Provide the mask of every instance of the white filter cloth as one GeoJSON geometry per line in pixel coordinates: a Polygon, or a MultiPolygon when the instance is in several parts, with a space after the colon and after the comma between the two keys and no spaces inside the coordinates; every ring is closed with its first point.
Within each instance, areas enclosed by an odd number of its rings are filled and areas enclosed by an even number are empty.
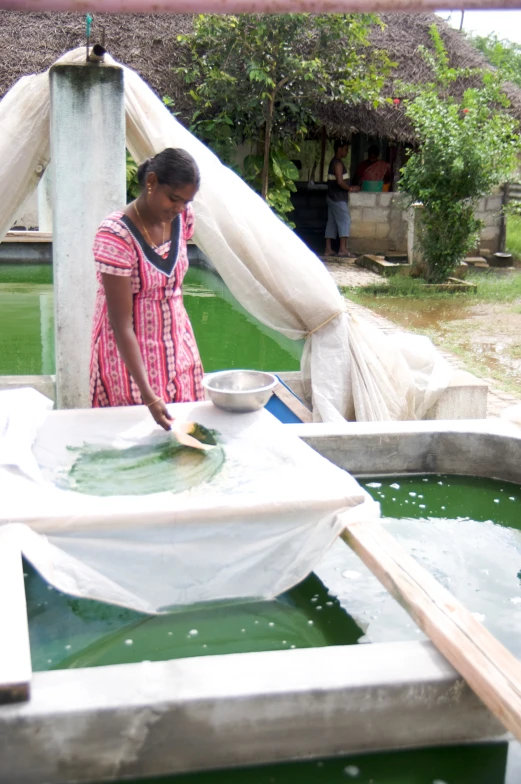
{"type": "MultiPolygon", "coordinates": [[[[47,412],[42,422],[42,405],[35,406],[36,438],[31,450],[31,429],[17,428],[24,436],[11,460],[0,466],[0,540],[14,542],[39,572],[59,590],[148,612],[200,602],[254,598],[272,598],[306,578],[349,521],[378,515],[378,507],[350,475],[338,468],[302,442],[265,410],[237,416],[217,410],[211,403],[174,404],[170,411],[181,421],[196,421],[220,433],[225,457],[223,467],[209,481],[179,493],[165,492],[146,495],[94,496],[59,488],[55,481],[72,466],[77,454],[69,448],[86,444],[124,448],[162,434],[145,407],[58,411],[47,412]],[[33,454],[42,477],[38,482],[26,475],[27,453],[33,454]]],[[[0,411],[12,421],[31,419],[32,406],[0,392],[0,411]]]]}
{"type": "MultiPolygon", "coordinates": [[[[262,199],[177,121],[137,73],[124,66],[127,146],[138,163],[168,147],[183,147],[195,157],[201,170],[201,187],[194,203],[196,218],[195,242],[208,256],[240,304],[264,324],[292,339],[307,338],[301,366],[304,387],[316,421],[423,419],[450,381],[453,372],[427,338],[404,334],[387,336],[360,317],[353,318],[327,270],[313,252],[275,215],[262,199]]],[[[37,167],[50,162],[50,95],[48,74],[22,78],[0,103],[0,240],[11,225],[21,204],[38,183],[37,167]]],[[[65,54],[58,63],[85,62],[84,47],[65,54]]],[[[106,64],[115,63],[107,54],[106,64]]]]}

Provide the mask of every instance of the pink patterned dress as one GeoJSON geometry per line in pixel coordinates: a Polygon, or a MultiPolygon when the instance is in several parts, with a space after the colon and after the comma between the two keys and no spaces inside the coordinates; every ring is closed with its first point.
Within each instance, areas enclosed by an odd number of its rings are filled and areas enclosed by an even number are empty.
{"type": "Polygon", "coordinates": [[[166,402],[184,402],[204,400],[202,384],[203,370],[192,328],[184,306],[181,287],[188,265],[186,241],[193,236],[193,213],[189,206],[186,211],[172,222],[171,238],[155,251],[145,241],[136,225],[122,212],[114,213],[104,220],[97,232],[94,244],[94,253],[98,283],[91,346],[90,381],[91,407],[120,406],[142,404],[141,394],[120,356],[109,320],[106,300],[101,273],[130,277],[133,295],[133,324],[152,391],[166,402]]]}

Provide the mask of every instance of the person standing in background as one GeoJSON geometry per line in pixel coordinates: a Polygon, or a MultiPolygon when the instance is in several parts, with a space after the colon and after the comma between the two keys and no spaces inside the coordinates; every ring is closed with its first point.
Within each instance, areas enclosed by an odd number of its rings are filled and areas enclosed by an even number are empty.
{"type": "Polygon", "coordinates": [[[360,186],[364,191],[364,182],[371,183],[380,184],[379,190],[383,190],[385,186],[391,183],[391,172],[389,163],[379,160],[380,151],[378,145],[372,145],[368,150],[368,158],[358,165],[356,172],[355,183],[360,186]]]}
{"type": "Polygon", "coordinates": [[[349,192],[358,191],[359,187],[349,186],[349,175],[343,162],[349,151],[349,143],[337,139],[334,144],[334,156],[329,165],[327,183],[328,190],[327,197],[328,216],[325,233],[325,256],[337,255],[343,257],[354,258],[354,254],[350,253],[346,245],[350,234],[350,217],[348,204],[349,192]],[[338,255],[333,253],[331,242],[339,236],[339,250],[338,255]]]}

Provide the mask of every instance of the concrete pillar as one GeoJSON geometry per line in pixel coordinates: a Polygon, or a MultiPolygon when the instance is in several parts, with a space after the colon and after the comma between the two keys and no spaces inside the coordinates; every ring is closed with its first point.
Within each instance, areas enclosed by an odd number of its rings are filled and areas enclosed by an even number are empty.
{"type": "Polygon", "coordinates": [[[423,208],[423,204],[416,203],[409,209],[408,216],[407,248],[408,256],[408,263],[412,265],[418,265],[422,263],[423,259],[422,253],[418,243],[419,223],[421,220],[423,208]]]}
{"type": "Polygon", "coordinates": [[[43,174],[37,189],[38,205],[38,225],[39,231],[46,232],[52,232],[52,179],[51,164],[49,164],[43,174]]]}
{"type": "Polygon", "coordinates": [[[124,207],[126,199],[125,164],[125,129],[123,69],[114,66],[87,63],[75,65],[55,65],[50,70],[51,93],[51,142],[53,209],[53,247],[55,314],[57,408],[89,407],[90,403],[89,390],[89,368],[91,329],[97,283],[92,252],[93,239],[100,222],[111,212],[124,207]]]}

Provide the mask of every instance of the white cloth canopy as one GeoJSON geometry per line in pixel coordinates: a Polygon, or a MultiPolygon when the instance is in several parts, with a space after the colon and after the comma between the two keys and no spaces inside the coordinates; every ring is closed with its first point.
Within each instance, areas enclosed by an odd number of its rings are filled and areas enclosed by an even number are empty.
{"type": "MultiPolygon", "coordinates": [[[[195,242],[208,256],[240,304],[262,322],[292,339],[307,338],[301,366],[306,393],[312,404],[316,421],[421,419],[451,380],[452,371],[427,338],[406,334],[387,336],[360,317],[354,318],[323,264],[242,179],[222,164],[214,154],[177,121],[137,73],[124,66],[127,146],[138,163],[167,147],[183,147],[195,157],[201,170],[201,187],[194,203],[196,218],[195,242]]],[[[21,204],[39,182],[38,168],[49,163],[49,134],[50,96],[48,74],[23,77],[0,103],[0,239],[9,229],[21,204]]],[[[86,56],[84,47],[65,54],[58,63],[82,62],[86,56]]],[[[115,63],[107,54],[106,63],[115,63]]]]}

